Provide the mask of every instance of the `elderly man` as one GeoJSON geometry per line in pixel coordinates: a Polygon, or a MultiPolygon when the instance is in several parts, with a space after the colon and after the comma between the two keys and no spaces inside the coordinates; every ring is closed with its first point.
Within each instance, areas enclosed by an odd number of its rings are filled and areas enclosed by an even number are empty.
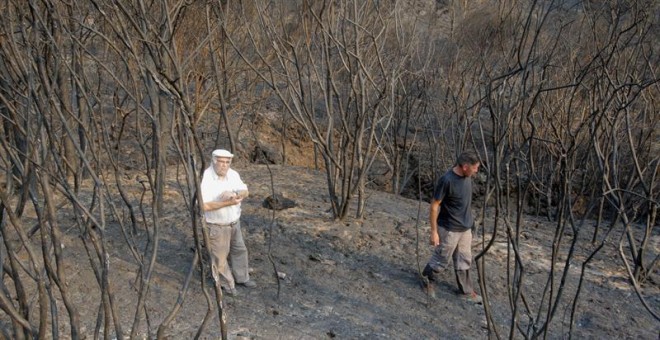
{"type": "Polygon", "coordinates": [[[206,222],[209,229],[209,243],[213,278],[228,295],[237,295],[236,284],[251,288],[256,286],[255,282],[250,279],[248,271],[248,252],[244,242],[240,226],[241,204],[242,200],[247,197],[249,193],[246,185],[241,179],[237,171],[230,168],[233,154],[223,149],[219,149],[212,152],[212,164],[204,172],[201,184],[202,205],[206,222]],[[232,263],[229,267],[228,258],[232,263]]]}

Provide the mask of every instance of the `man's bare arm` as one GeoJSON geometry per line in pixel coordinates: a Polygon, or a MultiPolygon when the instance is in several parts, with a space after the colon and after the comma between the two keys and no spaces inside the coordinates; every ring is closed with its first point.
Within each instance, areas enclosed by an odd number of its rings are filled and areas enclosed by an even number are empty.
{"type": "Polygon", "coordinates": [[[229,198],[220,201],[216,201],[204,202],[202,207],[204,211],[211,211],[220,209],[229,206],[235,205],[240,203],[243,199],[249,195],[249,192],[246,190],[242,190],[240,191],[236,191],[225,197],[229,198]]]}
{"type": "Polygon", "coordinates": [[[437,220],[438,216],[440,210],[441,200],[435,200],[435,199],[431,201],[429,217],[430,219],[430,225],[431,229],[430,234],[430,244],[436,246],[440,244],[440,238],[438,232],[437,220]]]}

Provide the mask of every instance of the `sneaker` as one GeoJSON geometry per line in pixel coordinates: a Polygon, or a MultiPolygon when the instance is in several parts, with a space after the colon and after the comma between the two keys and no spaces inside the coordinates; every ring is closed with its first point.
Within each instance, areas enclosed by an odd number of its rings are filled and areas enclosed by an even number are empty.
{"type": "Polygon", "coordinates": [[[475,304],[482,304],[483,300],[482,297],[475,292],[474,291],[470,294],[463,294],[463,299],[464,299],[468,302],[475,304]]]}
{"type": "Polygon", "coordinates": [[[237,296],[238,294],[237,289],[235,288],[222,287],[222,291],[223,290],[225,295],[230,296],[237,296]]]}
{"type": "Polygon", "coordinates": [[[237,283],[237,284],[247,288],[253,288],[257,286],[256,282],[252,280],[248,280],[248,281],[240,283],[237,283]]]}

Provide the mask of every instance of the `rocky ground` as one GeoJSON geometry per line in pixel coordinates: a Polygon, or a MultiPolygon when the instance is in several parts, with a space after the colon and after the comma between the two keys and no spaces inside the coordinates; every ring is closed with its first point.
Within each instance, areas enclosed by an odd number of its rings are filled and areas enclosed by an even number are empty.
{"type": "MultiPolygon", "coordinates": [[[[453,272],[442,273],[435,299],[428,297],[421,288],[418,273],[432,251],[428,243],[427,204],[371,190],[364,220],[349,218],[342,222],[332,221],[323,173],[298,167],[271,166],[276,191],[296,202],[296,207],[276,212],[262,207],[262,201],[271,194],[269,170],[264,166],[236,164],[252,195],[243,204],[243,229],[249,251],[253,278],[259,284],[256,289],[239,288],[238,296],[224,298],[229,339],[485,339],[489,336],[484,305],[473,305],[456,296],[453,272]]],[[[660,323],[645,310],[628,282],[615,246],[607,243],[587,268],[573,326],[573,338],[616,338],[659,339],[660,323]]],[[[160,236],[158,259],[145,308],[150,318],[142,321],[139,338],[153,337],[159,325],[174,307],[193,258],[193,237],[181,204],[165,203],[166,214],[160,236]]],[[[519,310],[518,319],[523,325],[546,315],[547,307],[538,309],[551,266],[550,252],[555,226],[543,218],[524,216],[521,250],[525,267],[523,291],[530,312],[519,310]]],[[[70,288],[79,307],[85,335],[91,338],[99,306],[98,288],[76,228],[66,232],[64,248],[70,288]]],[[[110,252],[111,283],[126,334],[133,320],[136,300],[136,261],[130,254],[118,228],[106,230],[110,252]]],[[[485,257],[486,286],[488,302],[499,337],[508,337],[511,312],[507,287],[507,244],[502,232],[498,232],[493,246],[485,257]]],[[[199,271],[195,270],[191,285],[179,310],[165,334],[172,339],[186,339],[194,337],[207,312],[207,301],[199,271]]],[[[570,316],[581,264],[592,247],[582,247],[570,267],[558,308],[545,337],[553,339],[568,338],[570,316]]],[[[656,311],[660,305],[657,271],[642,287],[645,298],[656,311]]],[[[572,234],[566,233],[555,269],[554,300],[559,289],[564,257],[572,234]]],[[[200,336],[204,339],[220,338],[217,312],[200,336]]],[[[590,226],[585,226],[579,244],[585,245],[591,236],[590,226]]],[[[173,180],[169,184],[168,195],[176,203],[178,194],[173,180]]],[[[488,215],[485,221],[487,240],[491,238],[493,221],[488,215]]],[[[657,255],[660,245],[656,234],[651,248],[657,255]]],[[[475,253],[483,246],[479,235],[473,244],[475,253]]],[[[527,329],[517,329],[514,338],[522,338],[527,329]]],[[[207,289],[210,300],[214,297],[213,289],[207,289]]],[[[66,322],[62,321],[62,334],[66,334],[66,322]]],[[[472,277],[477,285],[477,273],[474,269],[472,277]]],[[[203,278],[208,287],[212,280],[203,278]]]]}
{"type": "MultiPolygon", "coordinates": [[[[238,166],[244,180],[250,186],[251,196],[243,204],[243,228],[249,250],[253,277],[260,285],[255,289],[239,288],[239,296],[225,298],[229,336],[236,339],[263,339],[386,338],[409,339],[458,338],[472,339],[489,337],[483,306],[470,304],[456,296],[453,272],[444,272],[436,290],[436,299],[428,297],[420,287],[418,274],[432,250],[428,243],[427,204],[380,192],[370,192],[365,219],[336,222],[331,219],[323,174],[303,168],[275,166],[271,168],[274,176],[275,190],[296,202],[296,207],[276,212],[261,207],[263,200],[271,194],[269,171],[265,166],[238,166]]],[[[588,267],[580,297],[573,332],[575,338],[631,338],[658,339],[660,324],[642,306],[627,280],[615,248],[608,244],[588,267]]],[[[166,219],[172,225],[163,234],[162,249],[149,303],[154,325],[174,303],[193,255],[190,249],[193,243],[191,229],[177,221],[177,207],[172,208],[166,219]]],[[[523,289],[531,313],[520,311],[518,319],[525,323],[547,312],[538,308],[550,268],[550,250],[555,229],[553,224],[541,218],[526,216],[523,248],[525,271],[523,289]]],[[[497,240],[485,258],[486,286],[494,323],[501,337],[507,337],[511,312],[507,290],[507,247],[502,233],[498,233],[497,240]]],[[[191,338],[202,321],[207,306],[198,277],[168,333],[173,338],[191,338]]],[[[547,338],[567,338],[571,308],[580,271],[580,263],[590,249],[582,249],[570,268],[560,305],[547,333],[547,338]]],[[[646,299],[657,309],[660,303],[657,281],[645,284],[643,289],[646,299]]],[[[115,282],[118,289],[128,289],[134,274],[128,270],[115,282]]],[[[202,337],[218,338],[217,316],[202,337]]],[[[554,266],[557,277],[562,273],[564,251],[554,266]]],[[[493,221],[488,217],[485,223],[489,240],[493,221]]],[[[482,237],[478,236],[474,243],[475,254],[480,248],[482,237]]],[[[117,247],[117,265],[121,269],[121,247],[117,247]]],[[[658,238],[656,234],[653,250],[658,251],[658,238]]],[[[583,238],[590,238],[592,233],[585,229],[583,238]]],[[[556,297],[559,284],[558,277],[554,285],[556,297]]],[[[515,338],[523,338],[518,329],[515,338]]]]}

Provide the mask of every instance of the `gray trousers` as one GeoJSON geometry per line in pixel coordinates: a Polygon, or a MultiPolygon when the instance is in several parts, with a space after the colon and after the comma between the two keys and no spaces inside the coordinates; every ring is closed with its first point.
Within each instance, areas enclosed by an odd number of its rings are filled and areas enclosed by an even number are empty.
{"type": "Polygon", "coordinates": [[[472,235],[472,231],[468,230],[463,232],[454,232],[438,226],[438,231],[441,242],[435,249],[433,254],[428,264],[434,271],[438,272],[445,269],[449,266],[450,256],[453,262],[457,283],[459,290],[462,294],[471,294],[473,290],[470,278],[469,271],[472,259],[471,251],[472,235]]]}
{"type": "Polygon", "coordinates": [[[244,242],[239,221],[230,226],[222,226],[214,224],[208,224],[209,228],[209,241],[212,272],[214,280],[227,288],[234,288],[236,282],[241,283],[249,281],[248,264],[248,252],[244,242]],[[231,262],[231,267],[228,263],[231,262]]]}

